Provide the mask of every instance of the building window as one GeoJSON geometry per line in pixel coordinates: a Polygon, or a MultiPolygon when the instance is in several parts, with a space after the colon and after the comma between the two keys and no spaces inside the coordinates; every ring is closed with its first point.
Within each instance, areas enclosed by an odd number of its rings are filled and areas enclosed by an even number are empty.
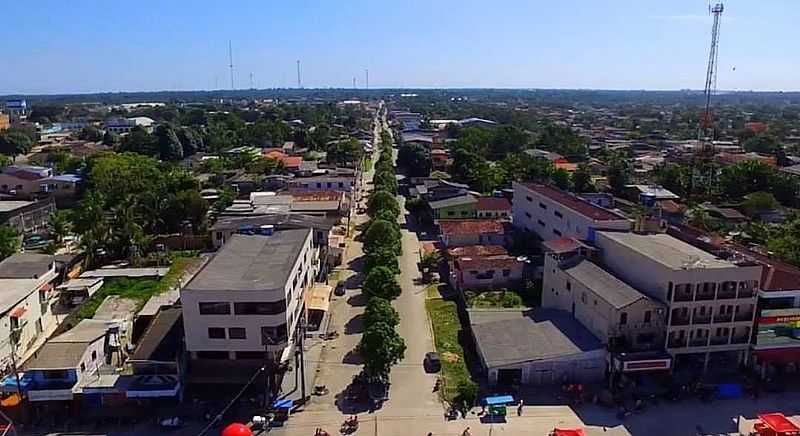
{"type": "Polygon", "coordinates": [[[322,187],[322,183],[316,183],[316,187],[321,189],[322,187]]]}
{"type": "Polygon", "coordinates": [[[202,315],[226,315],[230,314],[230,304],[227,302],[199,302],[199,313],[202,315]]]}
{"type": "Polygon", "coordinates": [[[584,291],[581,296],[581,299],[582,303],[586,304],[588,300],[587,299],[587,295],[584,291]]]}
{"type": "Polygon", "coordinates": [[[544,205],[546,204],[540,202],[539,205],[539,206],[541,209],[545,209],[545,210],[547,209],[547,205],[544,205]]]}
{"type": "Polygon", "coordinates": [[[201,359],[226,360],[230,359],[229,358],[229,353],[226,351],[197,351],[197,357],[201,359]]]}
{"type": "Polygon", "coordinates": [[[287,329],[287,324],[283,324],[276,327],[268,326],[262,327],[261,331],[262,335],[262,345],[278,345],[288,340],[287,329]]]}
{"type": "Polygon", "coordinates": [[[545,227],[546,224],[541,220],[537,220],[538,224],[543,227],[545,227]]]}
{"type": "Polygon", "coordinates": [[[532,216],[529,212],[525,212],[526,217],[531,218],[532,218],[532,216]]]}
{"type": "Polygon", "coordinates": [[[455,212],[453,211],[448,211],[447,214],[447,216],[454,216],[455,214],[455,212]]]}
{"type": "Polygon", "coordinates": [[[554,211],[554,215],[559,218],[563,218],[563,214],[562,213],[558,211],[554,211]]]}
{"type": "Polygon", "coordinates": [[[97,354],[96,350],[93,350],[91,354],[91,357],[92,361],[95,361],[97,357],[97,354]]]}
{"type": "Polygon", "coordinates": [[[533,197],[527,196],[526,195],[526,199],[528,202],[532,202],[533,201],[532,198],[533,197]]]}
{"type": "Polygon", "coordinates": [[[286,311],[286,300],[282,300],[277,302],[234,302],[234,313],[237,315],[275,315],[280,314],[286,311]]]}
{"type": "MultiPolygon", "coordinates": [[[[566,289],[571,291],[571,282],[567,281],[566,284],[566,289]]],[[[585,297],[585,292],[584,295],[585,297]]]]}
{"type": "Polygon", "coordinates": [[[469,215],[469,211],[461,211],[461,215],[463,216],[467,216],[469,215]]]}
{"type": "Polygon", "coordinates": [[[555,229],[553,229],[553,233],[558,236],[561,236],[562,234],[559,230],[555,229]]]}
{"type": "Polygon", "coordinates": [[[343,182],[339,182],[338,184],[339,188],[344,188],[344,184],[343,182]]]}
{"type": "Polygon", "coordinates": [[[80,370],[81,372],[85,372],[86,368],[86,367],[85,363],[81,363],[80,366],[80,370]]]}
{"type": "Polygon", "coordinates": [[[216,238],[217,240],[221,240],[223,237],[223,236],[222,232],[218,231],[217,233],[216,231],[216,238]]]}
{"type": "Polygon", "coordinates": [[[229,339],[246,339],[246,330],[245,328],[237,327],[233,327],[228,329],[228,335],[229,339]]]}
{"type": "Polygon", "coordinates": [[[225,329],[223,328],[211,327],[209,328],[208,329],[208,337],[211,339],[224,339],[226,338],[225,333],[225,329]]]}
{"type": "Polygon", "coordinates": [[[502,273],[503,275],[503,277],[509,277],[511,272],[510,269],[503,269],[502,273]]]}
{"type": "Polygon", "coordinates": [[[650,323],[651,321],[651,311],[649,310],[647,311],[645,311],[644,318],[644,323],[650,323]]]}
{"type": "Polygon", "coordinates": [[[628,317],[626,312],[622,312],[620,315],[620,320],[619,324],[622,325],[626,325],[627,323],[628,317]]]}

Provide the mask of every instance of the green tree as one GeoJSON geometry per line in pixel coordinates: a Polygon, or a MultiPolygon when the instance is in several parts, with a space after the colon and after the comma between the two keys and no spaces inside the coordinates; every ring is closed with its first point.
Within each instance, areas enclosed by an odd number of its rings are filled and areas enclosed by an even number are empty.
{"type": "Polygon", "coordinates": [[[362,354],[365,362],[365,368],[368,374],[377,375],[388,375],[392,366],[401,360],[405,354],[406,346],[404,341],[391,326],[385,323],[377,323],[367,326],[362,336],[361,345],[362,354]]]}
{"type": "Polygon", "coordinates": [[[417,177],[429,175],[432,167],[430,150],[426,147],[417,143],[403,144],[398,151],[398,165],[405,168],[408,175],[417,177]]]}
{"type": "Polygon", "coordinates": [[[84,127],[78,134],[78,139],[86,141],[97,142],[101,141],[103,137],[103,133],[95,127],[90,125],[91,126],[84,127]]]}
{"type": "Polygon", "coordinates": [[[722,192],[726,197],[736,199],[752,192],[769,191],[770,176],[774,170],[768,165],[764,163],[756,161],[745,161],[737,164],[724,167],[720,172],[719,181],[720,188],[722,192]]]}
{"type": "Polygon", "coordinates": [[[767,244],[768,250],[772,252],[781,259],[797,266],[800,266],[800,216],[795,216],[782,225],[780,229],[769,240],[767,244]]]}
{"type": "Polygon", "coordinates": [[[370,194],[367,205],[367,211],[370,216],[374,216],[381,211],[389,211],[396,217],[400,214],[400,207],[394,195],[383,190],[376,190],[370,194]]]}
{"type": "Polygon", "coordinates": [[[18,252],[21,247],[21,237],[15,229],[7,225],[2,225],[0,228],[0,260],[4,259],[18,252]]]}
{"type": "Polygon", "coordinates": [[[380,249],[387,249],[399,255],[401,247],[400,245],[401,237],[400,233],[392,223],[382,220],[373,220],[364,235],[364,250],[367,254],[380,249]]]}
{"type": "Polygon", "coordinates": [[[560,168],[555,170],[551,176],[554,185],[563,190],[570,190],[570,175],[568,171],[562,168],[560,168]]]}
{"type": "Polygon", "coordinates": [[[363,149],[359,141],[355,139],[348,139],[346,140],[341,140],[330,143],[327,148],[327,158],[328,162],[338,164],[354,164],[359,161],[363,153],[363,149]]]}
{"type": "Polygon", "coordinates": [[[613,154],[610,158],[608,164],[609,167],[607,175],[609,185],[614,193],[620,195],[624,190],[625,186],[629,183],[630,175],[630,168],[627,160],[621,154],[613,154]]]}
{"type": "Polygon", "coordinates": [[[770,134],[765,133],[756,135],[744,141],[742,145],[746,151],[754,152],[771,155],[782,148],[776,137],[770,134]]]}
{"type": "Polygon", "coordinates": [[[748,194],[742,204],[743,208],[748,215],[752,217],[764,212],[776,209],[780,205],[773,195],[767,192],[753,192],[755,193],[748,194]]]}
{"type": "Polygon", "coordinates": [[[364,281],[363,287],[363,291],[367,296],[384,298],[388,300],[392,300],[398,297],[401,293],[401,289],[396,279],[394,272],[388,267],[379,266],[372,269],[367,275],[364,281]]]}
{"type": "Polygon", "coordinates": [[[50,215],[48,223],[48,232],[55,242],[58,245],[62,244],[66,236],[70,234],[72,225],[69,216],[69,212],[62,210],[58,210],[50,215]]]}
{"type": "Polygon", "coordinates": [[[117,145],[119,141],[119,136],[110,131],[106,131],[103,136],[102,141],[103,144],[107,146],[112,147],[117,145]]]}
{"type": "Polygon", "coordinates": [[[12,130],[10,129],[5,132],[0,134],[0,153],[10,156],[14,158],[18,155],[28,153],[33,145],[33,140],[30,135],[23,131],[19,130],[12,130]]]}
{"type": "Polygon", "coordinates": [[[364,318],[364,322],[366,326],[374,325],[379,323],[383,323],[393,328],[399,324],[399,314],[392,306],[389,300],[378,297],[374,297],[369,299],[365,309],[364,318]]]}
{"type": "Polygon", "coordinates": [[[377,267],[385,267],[390,269],[393,273],[398,274],[400,273],[399,263],[395,251],[389,248],[378,248],[364,254],[364,269],[366,273],[368,273],[377,267]]]}
{"type": "Polygon", "coordinates": [[[573,190],[577,193],[590,192],[594,192],[594,186],[591,180],[591,172],[589,167],[586,163],[582,163],[578,165],[576,170],[572,175],[573,190]]]}
{"type": "Polygon", "coordinates": [[[184,156],[183,151],[183,147],[174,128],[168,124],[162,124],[157,127],[155,133],[158,149],[158,154],[161,160],[170,161],[181,160],[184,156]]]}
{"type": "Polygon", "coordinates": [[[140,126],[136,126],[120,141],[119,150],[123,152],[133,152],[149,156],[159,156],[159,140],[140,126]]]}

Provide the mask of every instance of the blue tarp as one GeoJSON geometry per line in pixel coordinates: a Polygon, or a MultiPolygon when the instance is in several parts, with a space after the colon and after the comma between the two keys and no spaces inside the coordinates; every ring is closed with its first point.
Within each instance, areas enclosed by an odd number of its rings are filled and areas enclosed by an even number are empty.
{"type": "Polygon", "coordinates": [[[743,396],[743,392],[742,385],[738,384],[718,384],[718,397],[722,399],[727,398],[740,398],[743,396]]]}
{"type": "Polygon", "coordinates": [[[281,399],[283,400],[278,400],[273,403],[273,407],[279,409],[285,408],[290,410],[293,406],[293,400],[289,399],[281,399]]]}
{"type": "Polygon", "coordinates": [[[512,396],[508,395],[500,396],[488,397],[484,399],[485,404],[490,406],[495,405],[513,404],[514,400],[512,396]]]}

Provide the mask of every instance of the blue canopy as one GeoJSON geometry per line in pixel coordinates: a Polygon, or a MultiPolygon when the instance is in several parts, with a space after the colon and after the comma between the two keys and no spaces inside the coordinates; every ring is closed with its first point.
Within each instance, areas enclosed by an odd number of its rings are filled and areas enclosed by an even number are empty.
{"type": "Polygon", "coordinates": [[[284,409],[282,408],[291,409],[293,406],[293,400],[289,399],[283,399],[281,400],[277,400],[273,403],[273,407],[279,409],[284,409]]]}
{"type": "Polygon", "coordinates": [[[499,405],[510,404],[514,403],[513,397],[509,395],[500,396],[486,397],[483,401],[488,405],[499,405]]]}

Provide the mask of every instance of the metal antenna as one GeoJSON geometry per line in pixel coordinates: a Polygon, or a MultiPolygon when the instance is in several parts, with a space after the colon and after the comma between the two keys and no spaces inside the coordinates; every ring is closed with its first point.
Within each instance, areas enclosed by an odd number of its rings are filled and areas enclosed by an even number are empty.
{"type": "Polygon", "coordinates": [[[254,76],[252,72],[249,75],[250,83],[250,87],[251,89],[255,89],[254,84],[254,76]]]}
{"type": "Polygon", "coordinates": [[[301,75],[300,64],[300,60],[297,60],[296,62],[297,74],[297,85],[298,89],[302,89],[301,75]]]}
{"type": "Polygon", "coordinates": [[[354,76],[352,80],[353,85],[353,89],[356,89],[357,87],[356,81],[356,77],[354,76]]]}
{"type": "Polygon", "coordinates": [[[709,133],[713,126],[713,116],[711,113],[711,103],[712,95],[716,94],[717,84],[718,50],[720,22],[720,17],[724,10],[723,3],[717,3],[710,11],[714,16],[712,28],[711,44],[708,61],[704,92],[705,105],[704,110],[698,131],[698,140],[702,141],[706,137],[708,137],[709,133]]]}
{"type": "Polygon", "coordinates": [[[369,69],[365,69],[365,75],[366,81],[365,86],[368,91],[369,87],[369,69]]]}
{"type": "Polygon", "coordinates": [[[232,43],[229,39],[229,62],[230,74],[231,86],[231,90],[235,90],[234,79],[234,68],[232,54],[232,43]]]}

